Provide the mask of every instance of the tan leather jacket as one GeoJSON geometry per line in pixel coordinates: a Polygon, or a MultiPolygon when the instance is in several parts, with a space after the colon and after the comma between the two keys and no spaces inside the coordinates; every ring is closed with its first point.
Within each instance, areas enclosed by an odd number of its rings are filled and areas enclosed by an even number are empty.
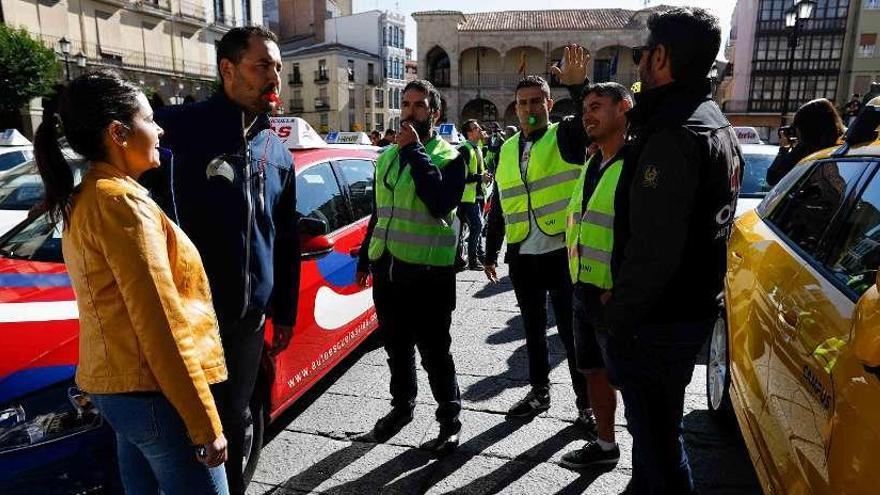
{"type": "Polygon", "coordinates": [[[212,441],[223,432],[209,385],[226,379],[226,368],[208,282],[199,253],[184,233],[171,222],[137,182],[109,164],[96,163],[86,175],[74,199],[70,220],[63,234],[63,254],[76,296],[80,315],[79,363],[76,375],[77,384],[88,393],[103,394],[142,391],[159,391],[165,395],[182,417],[193,444],[203,444],[212,441]]]}

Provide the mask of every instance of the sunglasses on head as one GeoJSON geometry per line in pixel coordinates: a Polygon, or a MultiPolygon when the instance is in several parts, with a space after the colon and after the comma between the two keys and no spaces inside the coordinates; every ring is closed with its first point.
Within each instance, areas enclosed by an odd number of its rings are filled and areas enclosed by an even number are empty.
{"type": "Polygon", "coordinates": [[[643,46],[632,47],[632,59],[635,65],[639,65],[645,51],[650,52],[653,48],[653,46],[647,45],[641,45],[643,46]]]}

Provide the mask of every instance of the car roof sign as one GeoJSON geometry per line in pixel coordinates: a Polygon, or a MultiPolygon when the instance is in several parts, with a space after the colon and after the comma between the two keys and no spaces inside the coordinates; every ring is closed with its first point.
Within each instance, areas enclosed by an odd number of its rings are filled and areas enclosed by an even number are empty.
{"type": "Polygon", "coordinates": [[[25,146],[33,144],[16,129],[11,128],[3,130],[0,134],[0,146],[25,146]]]}
{"type": "Polygon", "coordinates": [[[760,137],[759,133],[757,131],[754,127],[734,127],[735,132],[738,140],[740,144],[764,144],[760,137]]]}
{"type": "Polygon", "coordinates": [[[270,127],[281,140],[285,147],[289,149],[299,149],[324,148],[328,145],[315,130],[303,119],[299,117],[270,117],[270,127]]]}
{"type": "Polygon", "coordinates": [[[364,132],[352,132],[330,131],[325,139],[328,144],[345,144],[368,145],[372,144],[368,135],[364,132]]]}
{"type": "Polygon", "coordinates": [[[458,131],[453,123],[444,123],[439,125],[438,132],[439,136],[451,144],[459,144],[461,141],[458,131]]]}

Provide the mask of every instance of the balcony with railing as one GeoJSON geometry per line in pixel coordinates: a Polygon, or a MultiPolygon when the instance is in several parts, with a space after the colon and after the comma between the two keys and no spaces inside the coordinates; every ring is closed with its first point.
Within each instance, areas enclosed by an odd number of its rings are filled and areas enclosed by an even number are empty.
{"type": "Polygon", "coordinates": [[[317,83],[325,83],[329,82],[328,72],[327,72],[326,68],[317,70],[314,71],[314,81],[317,83]]]}
{"type": "Polygon", "coordinates": [[[514,88],[523,76],[518,73],[481,72],[479,73],[467,73],[461,74],[461,87],[468,89],[489,89],[494,88],[501,89],[514,88]]]}
{"type": "MultiPolygon", "coordinates": [[[[92,66],[105,66],[131,70],[136,70],[173,75],[184,75],[204,79],[215,79],[217,70],[215,64],[208,64],[187,60],[175,59],[171,57],[146,53],[139,50],[131,50],[104,44],[90,43],[83,43],[77,40],[71,40],[71,56],[81,53],[85,56],[88,64],[92,66]]],[[[41,40],[43,44],[52,49],[57,50],[60,37],[30,33],[34,37],[41,40]]]]}
{"type": "Polygon", "coordinates": [[[133,8],[144,12],[157,14],[163,17],[169,15],[171,12],[170,0],[131,0],[122,2],[133,8]]]}
{"type": "Polygon", "coordinates": [[[322,97],[320,96],[315,98],[315,110],[318,111],[329,110],[330,106],[329,97],[322,97]]]}
{"type": "Polygon", "coordinates": [[[302,98],[292,98],[289,103],[289,111],[296,113],[302,113],[304,110],[304,103],[302,98]]]}
{"type": "Polygon", "coordinates": [[[203,4],[198,3],[188,0],[179,0],[179,14],[182,18],[203,21],[207,19],[207,12],[203,4]]]}
{"type": "Polygon", "coordinates": [[[300,72],[295,72],[290,74],[289,73],[288,84],[291,86],[302,86],[303,83],[300,72]]]}

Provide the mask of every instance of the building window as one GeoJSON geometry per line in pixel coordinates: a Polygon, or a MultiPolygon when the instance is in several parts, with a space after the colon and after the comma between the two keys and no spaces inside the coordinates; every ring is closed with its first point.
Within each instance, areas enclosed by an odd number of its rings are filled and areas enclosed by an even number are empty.
{"type": "Polygon", "coordinates": [[[301,83],[302,79],[301,80],[300,66],[297,62],[292,65],[292,82],[296,84],[301,83]]]}
{"type": "Polygon", "coordinates": [[[400,30],[399,48],[404,48],[405,42],[405,33],[403,29],[400,30]]]}
{"type": "Polygon", "coordinates": [[[384,90],[380,89],[376,89],[375,92],[375,103],[377,107],[382,108],[384,107],[384,90]]]}
{"type": "Polygon", "coordinates": [[[347,60],[348,82],[354,82],[355,80],[355,65],[354,60],[349,59],[350,60],[347,60]]]}
{"type": "Polygon", "coordinates": [[[375,68],[373,63],[368,63],[367,68],[368,80],[368,84],[375,84],[375,75],[374,77],[375,68]]]}
{"type": "Polygon", "coordinates": [[[365,115],[365,131],[371,131],[372,129],[372,113],[370,112],[366,112],[365,115]]]}
{"type": "Polygon", "coordinates": [[[860,39],[858,51],[859,57],[864,58],[869,58],[874,57],[877,38],[877,33],[864,33],[860,35],[860,39]]]}
{"type": "Polygon", "coordinates": [[[252,24],[251,4],[251,0],[242,0],[242,4],[243,20],[245,26],[248,26],[252,24]]]}
{"type": "Polygon", "coordinates": [[[381,113],[376,113],[375,116],[375,122],[376,130],[381,131],[379,132],[384,131],[384,121],[383,114],[381,113]]]}
{"type": "Polygon", "coordinates": [[[873,10],[878,9],[880,9],[880,0],[865,0],[865,9],[873,10]]]}
{"type": "Polygon", "coordinates": [[[320,116],[320,125],[322,128],[329,127],[329,114],[327,113],[321,113],[320,116]]]}

